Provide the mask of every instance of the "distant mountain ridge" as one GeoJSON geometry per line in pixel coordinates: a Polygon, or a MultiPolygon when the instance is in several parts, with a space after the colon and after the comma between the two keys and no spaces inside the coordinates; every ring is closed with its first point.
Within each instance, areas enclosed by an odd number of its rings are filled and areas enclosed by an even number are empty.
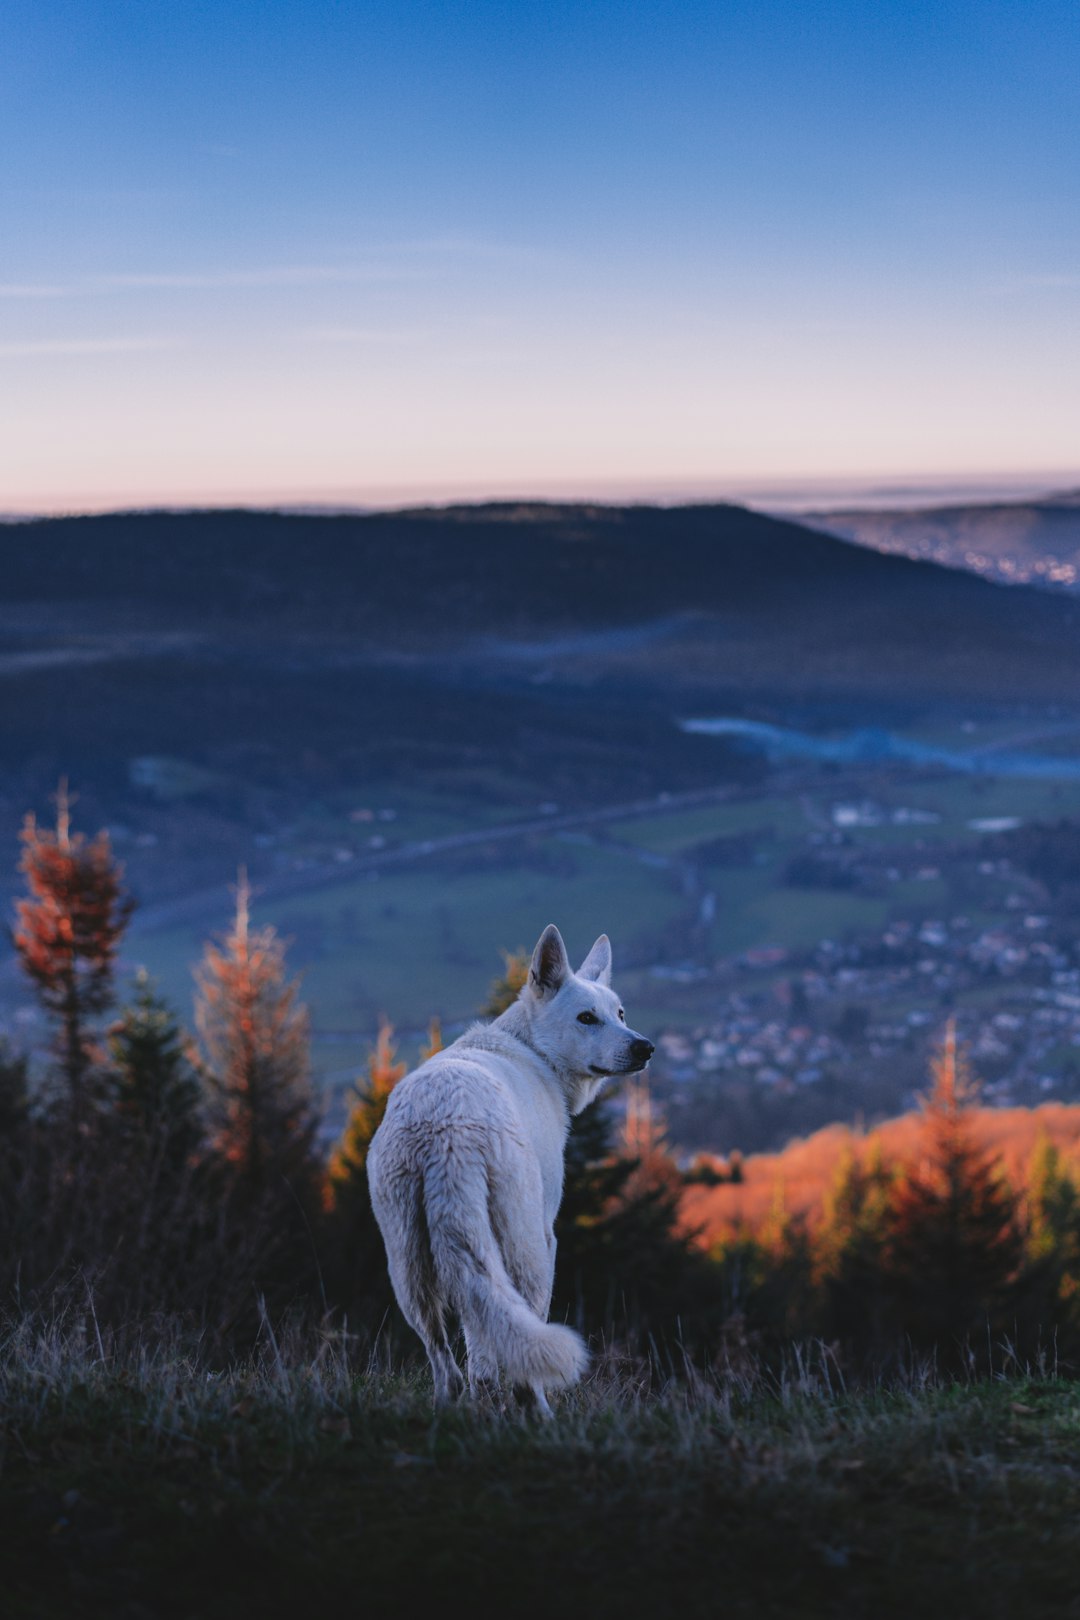
{"type": "Polygon", "coordinates": [[[517,755],[522,767],[561,770],[567,800],[576,782],[602,800],[620,769],[625,792],[708,783],[723,745],[678,732],[685,715],[741,714],[800,723],[876,724],[938,706],[1080,709],[1080,603],[1069,596],[990,584],[967,573],[880,552],[735,506],[623,507],[503,504],[331,517],[247,511],[140,513],[36,521],[0,528],[0,760],[15,768],[35,759],[34,782],[76,767],[123,779],[133,757],[171,755],[217,767],[235,757],[292,780],[315,750],[323,773],[383,771],[420,758],[517,755]]]}
{"type": "Polygon", "coordinates": [[[186,620],[254,609],[278,619],[302,621],[307,607],[316,605],[340,625],[370,620],[388,630],[387,610],[439,618],[438,594],[445,591],[469,617],[458,626],[486,632],[514,623],[575,626],[623,622],[686,610],[724,613],[805,592],[899,590],[911,598],[933,589],[989,606],[991,598],[971,596],[967,583],[862,545],[849,545],[815,528],[729,505],[677,507],[563,505],[529,502],[342,515],[236,510],[135,512],[15,522],[0,532],[3,560],[0,601],[111,600],[180,610],[186,620]]]}
{"type": "Polygon", "coordinates": [[[317,603],[342,624],[373,618],[387,631],[386,608],[425,615],[437,592],[450,591],[455,606],[469,612],[468,627],[485,633],[514,622],[565,626],[623,622],[663,612],[726,608],[786,587],[906,579],[910,570],[798,525],[729,505],[674,508],[559,505],[529,502],[336,515],[249,510],[133,512],[15,523],[0,532],[4,561],[0,600],[68,598],[126,600],[214,613],[254,608],[284,619],[302,620],[304,606],[317,603]]]}
{"type": "Polygon", "coordinates": [[[649,645],[612,649],[593,671],[632,681],[643,671],[660,686],[707,689],[719,683],[864,689],[896,686],[977,697],[985,690],[1080,700],[1080,607],[1068,598],[1025,589],[1004,591],[965,572],[885,552],[737,506],[637,507],[493,503],[388,513],[318,516],[243,510],[132,513],[34,521],[0,528],[0,636],[7,649],[40,646],[59,636],[177,631],[283,657],[286,643],[312,657],[332,648],[348,657],[394,653],[414,660],[475,658],[485,647],[660,623],[666,632],[649,645]]]}

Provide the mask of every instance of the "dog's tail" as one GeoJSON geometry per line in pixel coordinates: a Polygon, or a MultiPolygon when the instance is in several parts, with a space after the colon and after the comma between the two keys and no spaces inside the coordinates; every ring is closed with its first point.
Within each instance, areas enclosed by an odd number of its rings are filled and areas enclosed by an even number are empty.
{"type": "Polygon", "coordinates": [[[588,1352],[579,1334],[567,1326],[543,1321],[517,1289],[508,1272],[491,1224],[486,1171],[481,1163],[460,1161],[447,1169],[454,1186],[446,1185],[442,1174],[429,1164],[425,1178],[424,1194],[432,1256],[442,1291],[459,1314],[470,1339],[470,1362],[493,1373],[496,1368],[513,1384],[554,1388],[576,1384],[588,1366],[588,1352]]]}

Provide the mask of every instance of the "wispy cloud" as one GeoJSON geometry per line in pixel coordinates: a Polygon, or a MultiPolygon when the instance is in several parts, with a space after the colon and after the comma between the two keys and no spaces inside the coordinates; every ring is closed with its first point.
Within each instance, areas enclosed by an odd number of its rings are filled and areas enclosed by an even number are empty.
{"type": "Polygon", "coordinates": [[[425,273],[415,268],[381,264],[360,266],[313,265],[307,266],[277,266],[203,272],[154,272],[118,273],[99,277],[91,286],[116,289],[130,288],[194,290],[318,285],[336,283],[357,283],[393,280],[420,279],[425,273]]]}
{"type": "Polygon", "coordinates": [[[128,291],[207,291],[404,282],[429,280],[433,271],[421,265],[379,262],[363,265],[302,265],[266,266],[202,271],[113,272],[85,277],[69,282],[20,282],[0,283],[0,300],[34,300],[88,298],[128,291]]]}
{"type": "Polygon", "coordinates": [[[1080,273],[1072,272],[1045,272],[1026,275],[1018,279],[1021,285],[1036,287],[1061,287],[1068,288],[1080,286],[1080,273]]]}
{"type": "Polygon", "coordinates": [[[477,260],[535,262],[548,257],[531,248],[453,235],[359,248],[360,257],[336,263],[258,265],[196,270],[150,270],[105,272],[61,281],[0,283],[0,300],[92,297],[128,290],[208,291],[425,281],[439,274],[436,261],[477,260]]]}
{"type": "Polygon", "coordinates": [[[423,342],[429,334],[418,330],[401,330],[370,328],[334,327],[312,327],[299,330],[294,335],[298,340],[331,345],[355,346],[374,345],[409,345],[423,342]]]}
{"type": "Polygon", "coordinates": [[[4,196],[49,205],[61,205],[72,208],[105,206],[176,205],[189,200],[195,194],[185,187],[138,187],[4,186],[4,196]]]}
{"type": "Polygon", "coordinates": [[[1073,290],[1080,287],[1080,272],[1068,272],[1051,271],[1047,272],[1032,272],[1011,276],[995,284],[992,291],[1000,296],[1012,295],[1033,291],[1073,290]]]}
{"type": "Polygon", "coordinates": [[[0,283],[0,299],[39,299],[60,298],[70,296],[73,289],[62,285],[18,283],[0,283]]]}
{"type": "Polygon", "coordinates": [[[394,256],[399,255],[456,260],[487,260],[498,263],[514,263],[541,266],[571,265],[578,262],[577,256],[547,245],[540,246],[527,242],[517,242],[472,236],[464,233],[448,232],[440,235],[373,244],[368,251],[394,256]]]}
{"type": "Polygon", "coordinates": [[[134,336],[109,338],[63,338],[6,342],[0,342],[0,357],[69,356],[89,356],[116,353],[150,352],[183,347],[183,339],[163,336],[134,336]]]}

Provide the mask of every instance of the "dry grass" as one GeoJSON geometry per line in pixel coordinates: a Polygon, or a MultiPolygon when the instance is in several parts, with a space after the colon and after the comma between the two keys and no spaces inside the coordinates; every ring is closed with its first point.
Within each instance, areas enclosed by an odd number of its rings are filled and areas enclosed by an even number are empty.
{"type": "Polygon", "coordinates": [[[925,1364],[890,1386],[849,1393],[823,1350],[792,1351],[783,1372],[769,1373],[742,1356],[704,1376],[603,1354],[588,1382],[559,1400],[554,1422],[468,1405],[434,1415],[426,1373],[395,1370],[339,1332],[299,1342],[265,1328],[254,1357],[215,1368],[194,1345],[158,1330],[99,1337],[90,1308],[60,1321],[13,1320],[0,1340],[0,1401],[4,1415],[0,1510],[6,1612],[13,1616],[203,1617],[288,1614],[347,1604],[368,1614],[418,1612],[455,1594],[521,1615],[547,1613],[623,1616],[679,1609],[750,1616],[903,1615],[916,1606],[960,1616],[1071,1615],[1080,1585],[1080,1386],[1030,1371],[967,1384],[945,1383],[925,1364]]]}

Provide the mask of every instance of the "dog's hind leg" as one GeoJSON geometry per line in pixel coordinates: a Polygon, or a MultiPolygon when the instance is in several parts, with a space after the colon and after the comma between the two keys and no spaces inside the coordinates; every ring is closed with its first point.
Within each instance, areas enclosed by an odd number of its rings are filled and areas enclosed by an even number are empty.
{"type": "Polygon", "coordinates": [[[444,1303],[432,1295],[404,1284],[392,1269],[391,1276],[398,1302],[406,1319],[422,1341],[432,1369],[435,1405],[445,1405],[457,1399],[464,1390],[465,1380],[450,1347],[446,1326],[446,1311],[444,1303]]]}
{"type": "Polygon", "coordinates": [[[435,1405],[446,1405],[457,1399],[464,1390],[465,1380],[450,1348],[443,1315],[439,1314],[424,1326],[416,1328],[424,1342],[433,1375],[435,1405]]]}
{"type": "Polygon", "coordinates": [[[481,1345],[475,1332],[471,1332],[469,1325],[466,1321],[463,1325],[466,1345],[466,1361],[469,1391],[472,1398],[482,1404],[499,1407],[501,1403],[500,1374],[498,1364],[481,1345]]]}
{"type": "Polygon", "coordinates": [[[422,1200],[418,1188],[410,1198],[395,1200],[393,1240],[386,1243],[392,1287],[403,1315],[423,1343],[432,1369],[435,1405],[445,1405],[457,1399],[464,1390],[465,1380],[450,1347],[446,1325],[448,1304],[440,1288],[431,1252],[429,1234],[422,1200]]]}
{"type": "Polygon", "coordinates": [[[552,1419],[553,1412],[541,1383],[515,1385],[514,1390],[515,1399],[520,1407],[530,1415],[545,1421],[552,1419]]]}

